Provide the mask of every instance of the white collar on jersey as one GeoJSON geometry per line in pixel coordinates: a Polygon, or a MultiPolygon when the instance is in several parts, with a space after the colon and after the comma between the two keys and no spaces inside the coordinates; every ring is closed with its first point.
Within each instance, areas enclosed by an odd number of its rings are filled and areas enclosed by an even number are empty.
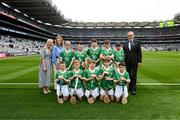
{"type": "Polygon", "coordinates": [[[121,70],[118,71],[120,75],[124,75],[126,71],[125,69],[122,74],[120,71],[121,70]]]}
{"type": "Polygon", "coordinates": [[[105,70],[109,70],[111,67],[110,65],[107,69],[103,64],[103,66],[105,70]]]}
{"type": "Polygon", "coordinates": [[[95,71],[95,67],[92,71],[89,67],[89,71],[92,73],[96,72],[95,71]]]}
{"type": "Polygon", "coordinates": [[[108,51],[112,49],[111,48],[110,46],[107,50],[104,46],[103,48],[108,51]]]}
{"type": "Polygon", "coordinates": [[[96,48],[90,47],[94,50],[97,50],[98,48],[97,46],[96,48]]]}
{"type": "Polygon", "coordinates": [[[64,71],[60,70],[61,73],[65,73],[66,71],[67,70],[64,71]]]}
{"type": "Polygon", "coordinates": [[[65,49],[66,53],[69,53],[71,49],[67,50],[68,49],[65,49]]]}
{"type": "Polygon", "coordinates": [[[80,71],[80,68],[77,72],[74,68],[74,72],[77,73],[81,72],[80,71]]]}

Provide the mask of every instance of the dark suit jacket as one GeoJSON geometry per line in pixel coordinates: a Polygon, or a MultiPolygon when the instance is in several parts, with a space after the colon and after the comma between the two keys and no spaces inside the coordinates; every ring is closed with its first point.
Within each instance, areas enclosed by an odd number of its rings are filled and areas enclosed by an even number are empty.
{"type": "Polygon", "coordinates": [[[125,54],[125,60],[126,64],[130,63],[135,64],[141,63],[142,61],[142,57],[141,44],[139,40],[133,40],[133,43],[131,47],[131,51],[129,51],[129,46],[128,48],[129,42],[129,40],[126,40],[125,44],[124,42],[124,47],[123,47],[125,54]]]}

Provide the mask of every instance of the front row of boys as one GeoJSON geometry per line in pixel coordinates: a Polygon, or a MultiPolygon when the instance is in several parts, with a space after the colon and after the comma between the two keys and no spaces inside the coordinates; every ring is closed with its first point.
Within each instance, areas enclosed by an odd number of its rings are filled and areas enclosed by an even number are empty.
{"type": "Polygon", "coordinates": [[[76,97],[81,101],[84,95],[85,95],[87,99],[88,103],[94,103],[96,99],[100,93],[100,100],[102,100],[106,103],[109,103],[110,101],[114,101],[114,95],[117,102],[121,101],[122,105],[127,103],[128,91],[127,85],[129,84],[130,80],[129,75],[126,69],[125,65],[123,61],[124,57],[123,50],[119,48],[120,44],[117,44],[115,50],[110,47],[110,43],[107,39],[104,43],[104,47],[100,49],[97,45],[97,41],[93,39],[91,43],[91,47],[86,51],[83,49],[84,45],[80,42],[78,45],[78,50],[74,52],[71,48],[71,41],[65,41],[65,49],[62,53],[60,57],[61,61],[58,65],[59,69],[56,74],[57,92],[57,99],[58,103],[63,103],[68,100],[70,94],[71,97],[69,101],[73,104],[77,103],[76,102],[76,97]]]}

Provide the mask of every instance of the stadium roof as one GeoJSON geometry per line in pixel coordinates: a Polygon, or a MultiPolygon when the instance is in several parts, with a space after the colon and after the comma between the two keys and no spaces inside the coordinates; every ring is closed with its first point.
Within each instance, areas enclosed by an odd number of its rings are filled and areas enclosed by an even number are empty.
{"type": "MultiPolygon", "coordinates": [[[[75,22],[70,20],[66,20],[62,14],[60,10],[58,10],[57,6],[50,0],[1,0],[1,2],[2,2],[13,8],[16,12],[20,12],[26,16],[27,16],[36,21],[41,23],[41,22],[46,24],[47,25],[53,25],[57,27],[72,28],[150,28],[159,27],[159,21],[150,22],[146,21],[142,22],[75,22]]],[[[179,14],[176,14],[174,19],[176,24],[179,25],[180,23],[180,19],[179,14]]]]}
{"type": "Polygon", "coordinates": [[[159,22],[70,22],[62,24],[62,27],[66,27],[79,28],[139,28],[146,27],[150,27],[150,28],[159,26],[159,22]]]}
{"type": "Polygon", "coordinates": [[[0,1],[10,6],[11,7],[17,9],[15,10],[23,13],[25,13],[26,16],[32,17],[32,19],[34,19],[38,21],[42,21],[44,23],[56,24],[60,24],[65,22],[66,20],[65,21],[63,14],[62,16],[61,11],[59,11],[55,5],[53,5],[51,0],[2,0],[0,1]]]}

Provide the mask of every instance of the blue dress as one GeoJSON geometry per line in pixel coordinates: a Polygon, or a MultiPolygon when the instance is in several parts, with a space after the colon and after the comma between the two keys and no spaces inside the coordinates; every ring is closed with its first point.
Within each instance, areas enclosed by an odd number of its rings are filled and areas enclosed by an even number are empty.
{"type": "Polygon", "coordinates": [[[63,52],[64,48],[62,46],[54,45],[52,49],[52,60],[53,64],[57,65],[58,64],[58,60],[57,59],[61,56],[59,55],[63,52]]]}

